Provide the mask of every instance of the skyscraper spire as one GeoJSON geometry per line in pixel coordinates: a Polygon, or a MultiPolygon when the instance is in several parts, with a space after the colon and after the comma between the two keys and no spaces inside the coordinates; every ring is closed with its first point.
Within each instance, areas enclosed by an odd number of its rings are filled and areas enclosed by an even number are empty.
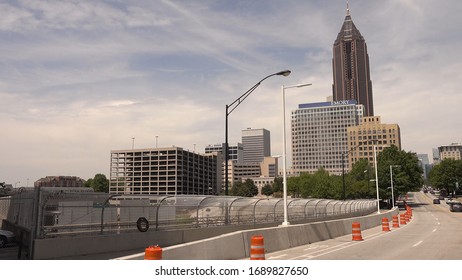
{"type": "Polygon", "coordinates": [[[352,99],[365,106],[364,116],[374,116],[373,106],[372,85],[370,76],[369,61],[366,42],[360,32],[356,27],[351,18],[349,7],[349,1],[347,0],[347,13],[341,29],[333,45],[333,101],[350,100],[352,99]]]}

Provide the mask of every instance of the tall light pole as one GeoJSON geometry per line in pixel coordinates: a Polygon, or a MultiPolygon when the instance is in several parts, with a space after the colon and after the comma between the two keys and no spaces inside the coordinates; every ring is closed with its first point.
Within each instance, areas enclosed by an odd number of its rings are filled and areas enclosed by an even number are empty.
{"type": "Polygon", "coordinates": [[[290,75],[291,71],[289,70],[285,70],[267,76],[261,80],[229,105],[226,105],[225,124],[225,145],[224,149],[225,159],[225,195],[227,196],[229,192],[228,171],[229,152],[228,137],[228,117],[246,98],[265,80],[270,77],[278,75],[285,76],[290,75]]]}
{"type": "Polygon", "coordinates": [[[377,153],[376,151],[377,147],[374,143],[374,157],[375,175],[376,190],[377,194],[377,210],[379,214],[380,214],[379,191],[378,180],[377,163],[377,153]]]}
{"type": "Polygon", "coordinates": [[[283,166],[283,189],[284,211],[284,221],[281,226],[286,226],[290,224],[288,220],[288,216],[287,193],[287,181],[286,158],[286,124],[285,101],[285,91],[286,89],[295,88],[299,88],[308,86],[312,85],[311,83],[307,83],[305,84],[301,84],[290,86],[285,86],[287,87],[282,86],[282,103],[283,125],[283,135],[282,139],[283,147],[282,164],[283,166]]]}
{"type": "Polygon", "coordinates": [[[392,209],[395,206],[394,201],[394,195],[393,178],[393,169],[391,168],[396,167],[400,167],[400,165],[390,165],[390,180],[392,196],[392,209]]]}

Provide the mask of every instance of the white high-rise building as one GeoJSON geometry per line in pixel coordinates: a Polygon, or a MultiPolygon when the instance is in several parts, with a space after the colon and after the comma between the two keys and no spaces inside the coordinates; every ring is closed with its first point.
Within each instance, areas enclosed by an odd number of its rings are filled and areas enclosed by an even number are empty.
{"type": "Polygon", "coordinates": [[[306,172],[312,173],[316,172],[319,168],[323,168],[331,174],[342,175],[342,166],[344,166],[346,172],[349,168],[347,152],[348,152],[348,146],[347,127],[354,126],[361,124],[364,112],[364,105],[358,105],[355,100],[339,101],[312,103],[299,105],[298,109],[292,111],[291,125],[292,153],[292,167],[295,174],[306,172]],[[342,164],[342,153],[344,161],[342,164]]]}
{"type": "Polygon", "coordinates": [[[249,128],[242,131],[242,135],[243,155],[244,164],[254,164],[262,162],[265,157],[271,156],[270,133],[267,129],[253,129],[249,128]]]}

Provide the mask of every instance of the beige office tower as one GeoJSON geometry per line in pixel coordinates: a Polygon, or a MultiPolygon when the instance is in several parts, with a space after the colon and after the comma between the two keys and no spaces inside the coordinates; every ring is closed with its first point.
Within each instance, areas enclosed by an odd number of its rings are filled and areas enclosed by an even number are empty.
{"type": "Polygon", "coordinates": [[[400,128],[398,124],[385,124],[381,123],[381,116],[370,116],[368,117],[364,117],[361,125],[348,127],[347,131],[348,137],[348,149],[352,150],[349,155],[348,159],[350,170],[354,163],[355,163],[361,159],[367,159],[372,166],[374,162],[374,146],[377,146],[377,155],[385,148],[394,145],[399,149],[401,149],[401,143],[400,128]]]}

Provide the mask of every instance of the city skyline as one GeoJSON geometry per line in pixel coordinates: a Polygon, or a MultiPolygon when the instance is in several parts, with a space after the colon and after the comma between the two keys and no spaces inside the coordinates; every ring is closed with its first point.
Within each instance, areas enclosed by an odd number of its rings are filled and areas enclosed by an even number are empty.
{"type": "MultiPolygon", "coordinates": [[[[1,60],[0,97],[3,105],[0,114],[2,161],[0,168],[0,181],[23,186],[45,176],[58,175],[72,175],[87,179],[98,173],[109,174],[110,150],[138,148],[179,146],[187,150],[203,151],[208,143],[223,143],[225,105],[230,103],[263,77],[289,68],[293,73],[287,77],[273,77],[265,81],[230,117],[230,143],[239,142],[241,130],[248,127],[265,128],[271,131],[272,154],[282,154],[281,85],[313,83],[311,87],[292,91],[286,95],[287,114],[303,103],[323,102],[332,92],[332,47],[346,15],[346,1],[267,1],[263,4],[245,1],[193,1],[186,3],[166,1],[139,1],[113,4],[105,1],[55,2],[6,1],[1,6],[5,16],[0,20],[1,60]]],[[[457,118],[461,100],[455,87],[461,78],[459,52],[462,41],[456,34],[461,21],[462,4],[458,1],[372,1],[349,1],[350,14],[367,42],[374,96],[374,112],[386,123],[398,123],[401,128],[403,150],[430,155],[432,148],[462,141],[461,120],[457,118]]]]}

